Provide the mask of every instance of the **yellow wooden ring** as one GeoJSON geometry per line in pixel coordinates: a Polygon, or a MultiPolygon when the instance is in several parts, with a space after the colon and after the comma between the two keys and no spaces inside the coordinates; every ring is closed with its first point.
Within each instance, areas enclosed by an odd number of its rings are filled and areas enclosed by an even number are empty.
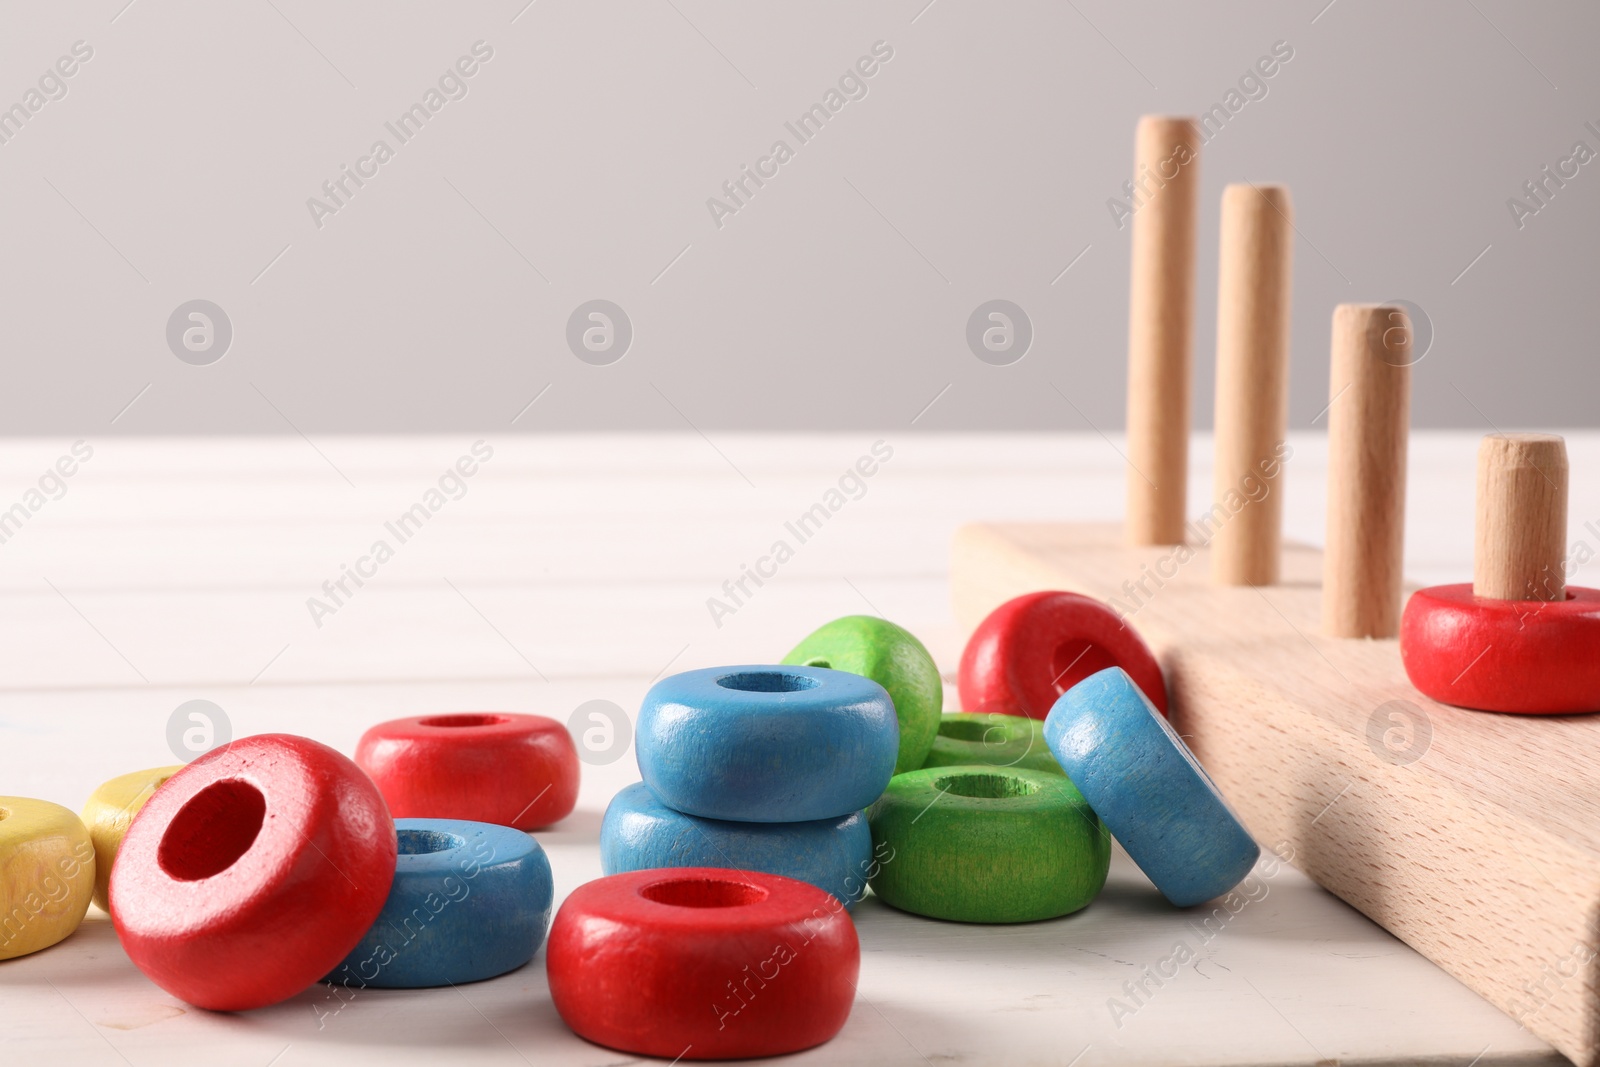
{"type": "Polygon", "coordinates": [[[95,852],[87,830],[77,815],[66,808],[43,800],[0,796],[0,960],[21,956],[54,945],[75,931],[84,917],[92,896],[95,878],[95,852]]]}
{"type": "Polygon", "coordinates": [[[102,784],[94,790],[82,810],[81,818],[89,833],[96,859],[93,901],[100,908],[108,911],[108,888],[113,862],[131,821],[157,789],[184,767],[180,764],[138,771],[116,777],[102,784]]]}

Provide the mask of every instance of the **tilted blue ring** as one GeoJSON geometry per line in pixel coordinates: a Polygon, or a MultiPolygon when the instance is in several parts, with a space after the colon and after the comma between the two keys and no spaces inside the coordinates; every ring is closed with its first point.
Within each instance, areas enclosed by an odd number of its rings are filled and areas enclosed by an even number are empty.
{"type": "Polygon", "coordinates": [[[399,848],[395,876],[387,901],[374,924],[348,956],[323,981],[354,988],[421,988],[483,980],[527,964],[543,942],[550,921],[553,896],[552,872],[542,847],[531,837],[515,828],[463,820],[413,818],[396,820],[399,848]]]}
{"type": "Polygon", "coordinates": [[[1259,848],[1184,743],[1123,670],[1114,666],[1084,679],[1059,697],[1045,720],[1045,740],[1065,772],[1133,860],[1172,903],[1183,908],[1227,893],[1247,875],[1259,856],[1259,848]]]}
{"type": "Polygon", "coordinates": [[[867,807],[881,795],[893,773],[900,733],[893,702],[882,686],[862,676],[824,668],[760,665],[693,670],[662,679],[646,693],[639,716],[636,749],[641,776],[663,803],[679,811],[706,818],[746,822],[795,822],[840,818],[867,807]]]}
{"type": "Polygon", "coordinates": [[[695,817],[667,807],[641,781],[617,793],[606,810],[600,834],[602,869],[606,875],[645,869],[685,867],[718,867],[780,875],[807,882],[835,896],[849,908],[864,895],[868,876],[876,873],[872,863],[873,846],[870,828],[862,812],[853,812],[842,818],[790,823],[744,823],[695,817]]]}

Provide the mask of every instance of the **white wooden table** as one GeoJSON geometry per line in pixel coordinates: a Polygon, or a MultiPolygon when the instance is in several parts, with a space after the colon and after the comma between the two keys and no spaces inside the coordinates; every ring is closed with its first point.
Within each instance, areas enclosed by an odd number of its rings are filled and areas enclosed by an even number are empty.
{"type": "MultiPolygon", "coordinates": [[[[566,718],[584,700],[608,699],[632,712],[649,683],[668,670],[776,659],[813,627],[840,614],[880,612],[922,635],[952,680],[962,641],[948,610],[945,561],[953,527],[970,519],[1113,519],[1122,509],[1121,457],[1100,436],[918,436],[894,433],[804,437],[484,437],[494,455],[403,544],[386,529],[481,437],[99,440],[61,494],[11,526],[0,549],[0,793],[48,798],[77,810],[94,786],[117,773],[173,762],[166,727],[179,703],[205,698],[225,710],[234,736],[267,731],[304,732],[349,753],[363,728],[384,718],[446,710],[513,709],[566,718]],[[802,545],[785,529],[882,437],[894,455],[802,545]],[[706,604],[783,537],[795,555],[717,626],[706,604]],[[306,603],[382,538],[395,554],[317,626],[306,603]]],[[[1171,910],[1120,853],[1103,896],[1080,915],[1012,928],[945,924],[898,913],[869,898],[854,911],[863,949],[859,1002],[844,1032],[805,1062],[1074,1064],[1565,1063],[1487,1003],[1289,867],[1260,882],[1254,899],[1208,940],[1196,914],[1171,910]],[[1182,941],[1198,958],[1135,1000],[1126,989],[1182,941]]],[[[277,1007],[235,1016],[191,1010],[146,981],[127,961],[104,914],[97,912],[62,946],[0,965],[0,1045],[5,1063],[147,1065],[396,1063],[617,1064],[631,1058],[583,1043],[563,1028],[547,997],[542,955],[517,973],[455,990],[364,992],[346,1004],[320,985],[277,1007]]],[[[1413,438],[1408,553],[1413,578],[1459,580],[1470,571],[1473,434],[1413,438]]],[[[550,854],[559,896],[600,873],[596,838],[605,802],[638,775],[630,751],[608,765],[586,767],[577,813],[539,838],[550,854]]],[[[1290,536],[1319,541],[1323,495],[1321,438],[1295,438],[1286,497],[1290,536]]],[[[0,452],[0,510],[20,501],[71,440],[10,440],[0,452]]],[[[1572,436],[1573,538],[1600,543],[1583,524],[1600,512],[1600,435],[1572,436]]],[[[1209,495],[1209,469],[1195,467],[1191,504],[1209,495]]]]}

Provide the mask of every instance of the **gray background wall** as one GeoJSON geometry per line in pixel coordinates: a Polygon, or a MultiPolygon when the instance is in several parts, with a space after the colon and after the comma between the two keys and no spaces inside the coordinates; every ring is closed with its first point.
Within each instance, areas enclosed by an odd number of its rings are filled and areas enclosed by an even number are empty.
{"type": "Polygon", "coordinates": [[[1122,421],[1129,237],[1106,207],[1130,172],[1134,122],[1143,111],[1197,112],[1217,103],[1278,40],[1294,54],[1205,148],[1196,329],[1196,424],[1209,425],[1218,198],[1227,181],[1287,181],[1298,207],[1291,424],[1305,429],[1326,403],[1328,314],[1337,301],[1407,298],[1426,310],[1434,339],[1414,378],[1417,426],[1593,426],[1600,365],[1592,356],[1600,161],[1586,166],[1519,230],[1506,200],[1600,128],[1600,8],[1576,3],[1459,2],[979,3],[969,0],[760,4],[676,0],[327,5],[301,0],[108,0],[90,5],[7,5],[0,16],[0,108],[19,102],[78,40],[94,50],[0,146],[0,330],[6,370],[0,433],[293,432],[525,429],[828,429],[915,425],[916,430],[1120,427],[1122,421]],[[1026,357],[1003,368],[978,361],[964,339],[969,314],[993,297],[1021,305],[1036,332],[1026,357]],[[634,337],[619,362],[591,366],[568,351],[567,318],[595,297],[625,309],[634,337]],[[196,297],[223,308],[234,336],[220,361],[191,366],[168,349],[167,319],[196,297]],[[786,128],[880,40],[894,53],[814,139],[802,145],[786,128]],[[480,40],[494,51],[406,144],[385,129],[480,40]],[[706,201],[781,138],[795,156],[719,228],[706,201]],[[381,138],[395,155],[318,227],[306,203],[381,138]]]}

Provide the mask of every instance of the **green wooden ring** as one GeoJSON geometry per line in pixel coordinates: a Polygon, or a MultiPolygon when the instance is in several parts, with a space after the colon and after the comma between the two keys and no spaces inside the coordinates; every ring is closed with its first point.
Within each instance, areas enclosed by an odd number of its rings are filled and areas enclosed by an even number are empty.
{"type": "Polygon", "coordinates": [[[997,713],[951,713],[941,716],[936,737],[923,767],[990,765],[1061,774],[1065,773],[1050,751],[1043,735],[1044,721],[997,713]]]}
{"type": "Polygon", "coordinates": [[[830,621],[806,637],[782,659],[782,664],[828,668],[865,676],[886,689],[894,704],[900,732],[895,773],[921,768],[934,739],[943,706],[943,689],[938,667],[924,645],[906,629],[876,616],[848,616],[830,621]]]}
{"type": "Polygon", "coordinates": [[[886,903],[901,910],[935,918],[978,923],[1015,923],[1052,918],[1079,910],[1092,901],[1106,881],[1111,850],[1110,835],[1072,782],[1063,775],[994,766],[934,767],[897,775],[869,813],[877,872],[869,872],[869,885],[886,903]]]}

